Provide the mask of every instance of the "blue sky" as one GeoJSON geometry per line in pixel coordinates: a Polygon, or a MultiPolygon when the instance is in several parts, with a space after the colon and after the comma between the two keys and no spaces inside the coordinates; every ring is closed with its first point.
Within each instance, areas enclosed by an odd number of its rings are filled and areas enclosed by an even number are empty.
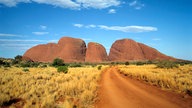
{"type": "Polygon", "coordinates": [[[135,41],[143,43],[152,47],[167,55],[182,59],[192,60],[192,0],[0,0],[0,57],[12,58],[18,55],[23,55],[25,51],[33,46],[40,44],[45,44],[51,42],[57,42],[62,36],[69,36],[83,39],[87,43],[92,41],[100,43],[106,47],[108,53],[113,42],[118,39],[127,38],[134,39],[135,41]]]}

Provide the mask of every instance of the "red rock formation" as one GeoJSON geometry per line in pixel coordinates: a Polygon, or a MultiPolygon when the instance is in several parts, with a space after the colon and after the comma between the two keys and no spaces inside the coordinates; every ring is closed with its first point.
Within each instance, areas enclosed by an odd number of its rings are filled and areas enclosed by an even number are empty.
{"type": "Polygon", "coordinates": [[[26,51],[24,55],[23,54],[23,59],[32,61],[45,62],[52,62],[55,58],[59,58],[64,60],[64,62],[104,62],[109,60],[110,61],[116,61],[123,62],[133,60],[138,60],[136,61],[143,60],[176,60],[173,58],[165,55],[159,52],[155,49],[141,43],[138,43],[133,40],[129,39],[124,39],[115,41],[112,46],[110,50],[109,57],[107,57],[107,54],[105,49],[101,44],[90,42],[88,45],[87,52],[86,49],[86,45],[84,41],[80,39],[72,38],[68,37],[64,37],[59,40],[58,44],[52,43],[40,45],[35,46],[26,51]]]}
{"type": "Polygon", "coordinates": [[[24,59],[33,60],[31,61],[46,62],[50,62],[55,58],[54,56],[58,53],[56,53],[58,49],[57,45],[58,46],[59,45],[52,43],[51,43],[44,45],[45,44],[35,46],[26,51],[26,52],[23,56],[24,59]]]}
{"type": "Polygon", "coordinates": [[[123,40],[118,40],[114,42],[110,50],[109,57],[110,61],[121,61],[119,62],[134,60],[138,60],[136,61],[143,60],[175,60],[174,58],[167,56],[161,53],[155,49],[144,44],[140,43],[138,43],[130,39],[121,39],[123,40]]]}
{"type": "Polygon", "coordinates": [[[95,62],[95,63],[107,61],[108,60],[107,57],[106,49],[103,47],[103,45],[97,43],[91,42],[89,43],[88,44],[88,49],[87,47],[85,62],[93,62],[91,63],[95,62]]]}
{"type": "Polygon", "coordinates": [[[138,43],[133,40],[129,39],[121,39],[123,40],[119,40],[115,41],[115,44],[114,42],[110,50],[109,56],[109,60],[112,61],[118,61],[122,62],[130,60],[143,60],[145,59],[142,51],[139,45],[138,44],[138,43]]]}
{"type": "Polygon", "coordinates": [[[85,60],[86,49],[86,45],[84,41],[82,39],[78,39],[67,37],[63,37],[65,38],[61,38],[58,43],[59,48],[60,50],[59,54],[59,58],[63,59],[66,62],[84,62],[85,60]]]}
{"type": "Polygon", "coordinates": [[[144,44],[140,43],[138,43],[141,48],[141,49],[143,52],[145,59],[150,60],[176,60],[174,58],[167,56],[166,55],[161,53],[157,50],[144,44]]]}
{"type": "Polygon", "coordinates": [[[23,56],[23,58],[27,58],[33,61],[44,62],[51,62],[56,58],[60,58],[64,60],[64,62],[84,62],[85,59],[86,45],[84,41],[80,39],[77,39],[68,37],[64,37],[59,40],[58,44],[52,44],[54,43],[42,45],[38,45],[29,49],[23,56]]]}

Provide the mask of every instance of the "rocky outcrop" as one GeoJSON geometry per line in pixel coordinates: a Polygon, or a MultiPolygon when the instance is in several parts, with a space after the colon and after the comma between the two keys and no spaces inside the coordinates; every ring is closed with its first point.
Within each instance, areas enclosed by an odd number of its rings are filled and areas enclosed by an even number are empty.
{"type": "Polygon", "coordinates": [[[24,59],[29,59],[33,61],[44,62],[52,62],[55,58],[59,58],[64,60],[64,62],[84,62],[85,58],[86,49],[86,45],[84,41],[83,40],[69,37],[64,37],[59,40],[58,44],[52,43],[47,44],[43,45],[38,45],[27,50],[23,56],[24,59]]]}
{"type": "Polygon", "coordinates": [[[114,42],[116,43],[113,43],[111,49],[110,48],[109,59],[111,61],[117,61],[122,62],[130,60],[144,60],[145,58],[141,49],[138,43],[133,40],[129,39],[121,39],[123,40],[118,40],[114,42]]]}
{"type": "Polygon", "coordinates": [[[90,62],[94,63],[103,62],[108,60],[106,49],[103,47],[104,46],[98,43],[90,42],[89,44],[88,42],[88,47],[87,48],[85,62],[90,62]]]}
{"type": "Polygon", "coordinates": [[[166,56],[166,55],[161,53],[157,50],[144,44],[140,43],[138,43],[141,49],[146,60],[176,60],[172,57],[166,56]]]}
{"type": "Polygon", "coordinates": [[[174,60],[174,58],[167,56],[161,53],[155,49],[144,44],[135,42],[134,40],[128,39],[121,39],[123,40],[118,40],[114,42],[110,50],[109,56],[109,60],[112,61],[117,61],[122,62],[136,60],[136,61],[151,60],[174,60]]]}
{"type": "Polygon", "coordinates": [[[58,47],[60,50],[58,54],[58,57],[62,59],[66,62],[84,62],[85,60],[86,49],[86,45],[84,41],[81,39],[72,38],[68,37],[64,37],[60,39],[58,43],[58,47]]]}
{"type": "Polygon", "coordinates": [[[23,54],[23,59],[32,61],[43,62],[52,62],[55,58],[59,58],[65,60],[63,61],[68,63],[75,62],[87,62],[96,63],[109,61],[122,62],[128,61],[153,60],[175,60],[174,58],[167,56],[166,55],[161,53],[155,49],[144,44],[135,42],[135,41],[130,39],[126,39],[118,40],[113,43],[111,48],[110,51],[109,56],[107,56],[106,49],[101,44],[92,42],[89,43],[87,49],[85,42],[81,39],[74,38],[68,37],[64,37],[60,39],[58,43],[51,43],[39,45],[33,47],[26,51],[24,55],[23,54]]]}
{"type": "Polygon", "coordinates": [[[54,43],[50,43],[45,45],[44,44],[35,46],[26,51],[24,55],[23,54],[23,59],[31,60],[31,61],[46,62],[52,62],[50,61],[54,59],[56,54],[57,54],[58,49],[58,45],[54,43]]]}

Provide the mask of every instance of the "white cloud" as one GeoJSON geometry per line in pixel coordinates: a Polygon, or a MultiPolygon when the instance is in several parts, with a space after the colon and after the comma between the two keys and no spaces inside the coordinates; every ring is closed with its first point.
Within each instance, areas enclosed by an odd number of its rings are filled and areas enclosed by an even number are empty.
{"type": "Polygon", "coordinates": [[[42,4],[46,4],[53,5],[58,7],[67,8],[71,8],[75,9],[80,8],[80,4],[77,3],[71,0],[32,0],[30,1],[36,2],[42,4]]]}
{"type": "Polygon", "coordinates": [[[75,27],[82,28],[82,27],[85,28],[98,28],[106,30],[111,30],[125,32],[137,33],[140,32],[147,32],[155,31],[159,30],[155,27],[149,26],[113,26],[99,25],[93,25],[95,24],[87,25],[88,26],[81,24],[74,24],[75,27]]]}
{"type": "Polygon", "coordinates": [[[130,1],[129,6],[135,8],[133,9],[139,10],[145,6],[145,5],[136,0],[135,0],[131,2],[130,1]]]}
{"type": "Polygon", "coordinates": [[[40,44],[44,44],[52,42],[58,42],[58,40],[41,40],[27,39],[0,39],[0,47],[2,48],[11,49],[15,49],[20,51],[21,50],[26,50],[32,47],[40,44]]]}
{"type": "Polygon", "coordinates": [[[146,26],[111,26],[99,25],[100,30],[101,29],[108,30],[112,30],[124,32],[134,32],[132,33],[144,32],[157,31],[157,28],[156,27],[146,26]]]}
{"type": "Polygon", "coordinates": [[[0,36],[5,37],[22,37],[22,35],[12,34],[8,34],[0,33],[0,36]]]}
{"type": "Polygon", "coordinates": [[[74,24],[72,25],[79,28],[83,27],[83,24],[74,24]]]}
{"type": "Polygon", "coordinates": [[[25,3],[29,3],[31,0],[0,0],[0,4],[2,4],[9,7],[13,7],[17,5],[17,4],[21,2],[25,3]]]}
{"type": "Polygon", "coordinates": [[[84,8],[89,8],[102,9],[107,8],[113,6],[117,6],[121,4],[120,0],[0,0],[0,4],[2,4],[6,6],[11,7],[15,6],[19,3],[21,2],[25,3],[29,3],[34,2],[41,4],[47,4],[63,8],[79,9],[84,8]]]}
{"type": "Polygon", "coordinates": [[[138,3],[137,2],[136,0],[131,2],[130,1],[129,6],[134,6],[138,3]]]}
{"type": "Polygon", "coordinates": [[[87,8],[93,8],[100,9],[107,8],[112,6],[116,6],[120,5],[121,1],[120,3],[120,0],[76,0],[77,2],[77,3],[81,4],[82,7],[87,8]]]}
{"type": "Polygon", "coordinates": [[[48,43],[52,42],[56,43],[59,41],[55,39],[56,40],[41,40],[27,39],[0,39],[0,45],[4,45],[3,44],[5,45],[10,44],[14,45],[12,44],[23,44],[21,43],[26,44],[28,44],[32,42],[33,43],[48,43]]]}
{"type": "Polygon", "coordinates": [[[97,26],[93,24],[88,25],[78,24],[73,24],[73,26],[80,28],[84,27],[87,28],[95,28],[97,26]]]}
{"type": "Polygon", "coordinates": [[[40,25],[40,29],[42,30],[46,30],[47,28],[48,27],[44,25],[40,25]]]}
{"type": "Polygon", "coordinates": [[[116,10],[115,9],[111,9],[107,12],[111,14],[116,13],[116,10]]]}
{"type": "Polygon", "coordinates": [[[0,41],[1,43],[6,42],[46,42],[46,40],[30,40],[16,39],[0,39],[0,41]]]}
{"type": "Polygon", "coordinates": [[[89,38],[82,38],[82,40],[87,41],[93,40],[89,38]]]}
{"type": "Polygon", "coordinates": [[[96,26],[97,25],[89,24],[91,25],[87,25],[86,28],[95,28],[96,26]]]}
{"type": "Polygon", "coordinates": [[[38,35],[45,35],[50,33],[48,32],[32,32],[33,34],[38,35]]]}

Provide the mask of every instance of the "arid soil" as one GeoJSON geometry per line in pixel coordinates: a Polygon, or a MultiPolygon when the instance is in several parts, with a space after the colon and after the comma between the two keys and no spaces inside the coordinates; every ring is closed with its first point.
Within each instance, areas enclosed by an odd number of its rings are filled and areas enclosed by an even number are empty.
{"type": "Polygon", "coordinates": [[[96,108],[192,108],[192,98],[189,96],[184,96],[181,94],[173,93],[175,92],[161,90],[160,88],[154,86],[148,85],[137,80],[131,79],[118,72],[118,67],[110,67],[112,68],[105,69],[102,74],[102,77],[100,83],[100,88],[98,94],[98,100],[95,104],[96,108]]]}

